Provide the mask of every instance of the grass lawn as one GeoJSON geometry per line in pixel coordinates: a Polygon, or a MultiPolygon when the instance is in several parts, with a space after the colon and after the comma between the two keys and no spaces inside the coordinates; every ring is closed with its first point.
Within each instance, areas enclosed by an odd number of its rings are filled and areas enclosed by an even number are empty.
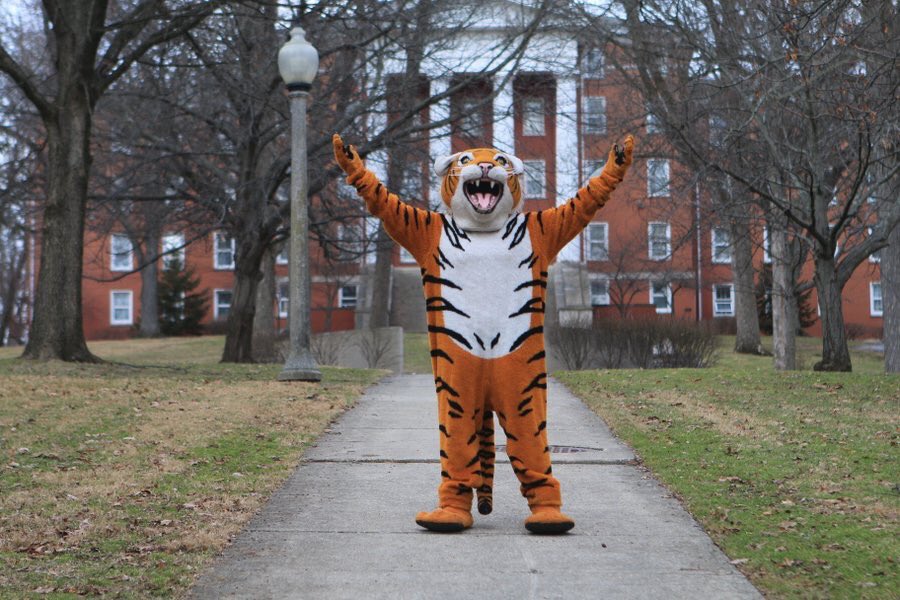
{"type": "Polygon", "coordinates": [[[296,466],[303,451],[382,371],[324,368],[322,384],[275,382],[280,365],[220,365],[223,337],[204,337],[91,343],[91,351],[112,363],[96,365],[16,361],[22,349],[0,349],[0,596],[6,598],[44,594],[54,597],[109,594],[119,597],[180,596],[200,569],[241,527],[296,466]]]}
{"type": "MultiPolygon", "coordinates": [[[[729,351],[734,339],[724,338],[719,364],[704,370],[633,370],[566,372],[556,374],[634,448],[646,466],[674,492],[733,561],[770,598],[897,598],[900,593],[900,527],[900,375],[884,375],[880,355],[853,353],[854,373],[773,372],[771,358],[739,356],[729,351]]],[[[821,340],[801,339],[801,360],[808,370],[815,361],[821,340]]]]}

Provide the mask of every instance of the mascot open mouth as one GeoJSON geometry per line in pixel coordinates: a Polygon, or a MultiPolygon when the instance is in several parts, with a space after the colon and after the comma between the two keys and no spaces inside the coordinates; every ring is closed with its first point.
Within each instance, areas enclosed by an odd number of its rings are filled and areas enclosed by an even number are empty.
{"type": "Polygon", "coordinates": [[[492,212],[501,198],[503,191],[503,184],[488,178],[483,178],[466,182],[463,189],[465,195],[475,210],[479,213],[486,214],[492,212]]]}

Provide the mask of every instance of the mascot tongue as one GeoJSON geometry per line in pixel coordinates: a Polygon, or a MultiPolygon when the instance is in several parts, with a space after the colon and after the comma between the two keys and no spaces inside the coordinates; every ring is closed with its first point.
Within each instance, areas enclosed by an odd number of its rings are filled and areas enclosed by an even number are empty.
{"type": "Polygon", "coordinates": [[[486,210],[490,208],[495,198],[494,194],[477,192],[476,193],[470,194],[470,198],[473,203],[478,209],[486,210]]]}

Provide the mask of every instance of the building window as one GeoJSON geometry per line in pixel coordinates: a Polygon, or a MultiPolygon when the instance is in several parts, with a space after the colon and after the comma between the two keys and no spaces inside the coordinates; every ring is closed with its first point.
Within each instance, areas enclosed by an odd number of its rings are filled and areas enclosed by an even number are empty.
{"type": "MultiPolygon", "coordinates": [[[[877,250],[869,255],[869,263],[881,263],[881,250],[877,250]]],[[[867,232],[870,237],[873,233],[873,228],[868,226],[867,232]]]]}
{"type": "Polygon", "coordinates": [[[340,308],[355,308],[357,305],[357,295],[358,289],[356,285],[346,285],[340,287],[338,297],[338,303],[340,308]]]}
{"type": "Polygon", "coordinates": [[[771,246],[770,231],[767,225],[763,230],[763,261],[765,264],[769,264],[772,262],[771,257],[771,246]]]}
{"type": "Polygon", "coordinates": [[[669,258],[670,250],[671,228],[667,222],[652,222],[648,224],[648,246],[649,258],[655,260],[664,260],[669,258]]]}
{"type": "Polygon", "coordinates": [[[133,249],[131,241],[127,235],[121,234],[113,234],[110,239],[111,249],[110,271],[129,271],[133,269],[133,249]]]}
{"type": "Polygon", "coordinates": [[[712,231],[712,263],[730,263],[732,259],[731,237],[729,230],[722,228],[714,228],[712,231]]]}
{"type": "Polygon", "coordinates": [[[541,136],[545,135],[545,117],[544,100],[541,98],[529,97],[522,100],[522,128],[523,136],[541,136]]]}
{"type": "Polygon", "coordinates": [[[230,311],[232,300],[232,290],[219,290],[214,290],[214,315],[215,319],[223,319],[228,317],[230,311]]]}
{"type": "Polygon", "coordinates": [[[285,240],[281,245],[280,249],[275,259],[276,264],[281,265],[285,265],[289,264],[289,240],[285,240]]]}
{"type": "Polygon", "coordinates": [[[133,325],[133,291],[110,291],[110,325],[133,325]]]}
{"type": "Polygon", "coordinates": [[[375,264],[377,256],[377,241],[380,224],[380,219],[373,217],[365,217],[364,222],[365,235],[366,239],[365,246],[365,264],[375,264]]]}
{"type": "Polygon", "coordinates": [[[185,264],[184,234],[179,233],[164,235],[162,239],[163,268],[168,269],[176,262],[183,268],[185,264]]]}
{"type": "Polygon", "coordinates": [[[584,50],[582,62],[582,69],[584,77],[597,78],[604,78],[604,56],[602,48],[592,47],[584,50]]]}
{"type": "Polygon", "coordinates": [[[364,251],[365,243],[362,237],[361,224],[357,223],[339,223],[337,226],[335,246],[337,251],[337,259],[344,261],[350,261],[357,260],[362,252],[364,251]]]}
{"type": "Polygon", "coordinates": [[[602,96],[585,96],[584,101],[584,133],[589,134],[602,134],[606,133],[606,98],[602,96]]]}
{"type": "Polygon", "coordinates": [[[525,198],[545,198],[546,194],[545,185],[546,187],[545,162],[542,160],[523,160],[524,168],[525,198]]]}
{"type": "Polygon", "coordinates": [[[646,134],[652,134],[661,133],[661,123],[658,116],[650,109],[649,105],[647,105],[647,111],[645,123],[646,127],[646,134]]]}
{"type": "Polygon", "coordinates": [[[289,280],[283,280],[278,283],[277,298],[278,317],[282,319],[287,319],[289,312],[289,302],[290,298],[289,285],[289,280]]]}
{"type": "Polygon", "coordinates": [[[713,286],[714,306],[714,317],[734,316],[734,297],[732,284],[718,284],[713,286]]]}
{"type": "Polygon", "coordinates": [[[458,126],[461,135],[470,138],[480,138],[484,136],[485,132],[483,109],[483,101],[475,98],[462,98],[458,100],[458,126]]]}
{"type": "Polygon", "coordinates": [[[225,270],[234,269],[235,247],[235,241],[233,237],[228,234],[217,231],[214,235],[214,268],[218,270],[225,270]]]}
{"type": "Polygon", "coordinates": [[[647,166],[648,196],[653,197],[660,197],[669,196],[669,182],[670,178],[669,161],[665,159],[648,159],[647,166]]]}
{"type": "Polygon", "coordinates": [[[587,236],[588,240],[587,249],[588,260],[599,261],[603,261],[608,260],[608,223],[590,223],[587,228],[587,236]]]}
{"type": "Polygon", "coordinates": [[[709,117],[709,141],[710,145],[716,148],[721,148],[725,146],[726,139],[728,131],[727,128],[727,124],[724,118],[718,115],[713,115],[709,117]]]}
{"type": "Polygon", "coordinates": [[[657,314],[672,313],[672,293],[670,284],[662,282],[652,282],[650,292],[650,301],[655,306],[657,314]]]}
{"type": "Polygon", "coordinates": [[[874,317],[883,317],[883,306],[882,285],[880,281],[878,282],[870,282],[870,314],[874,317]]]}
{"type": "Polygon", "coordinates": [[[609,287],[609,282],[605,279],[590,280],[591,306],[605,306],[610,304],[609,287]]]}

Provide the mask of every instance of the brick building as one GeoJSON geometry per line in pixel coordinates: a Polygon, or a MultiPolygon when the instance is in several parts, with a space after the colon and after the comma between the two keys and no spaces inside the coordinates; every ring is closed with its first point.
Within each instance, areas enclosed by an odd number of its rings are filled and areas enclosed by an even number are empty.
{"type": "MultiPolygon", "coordinates": [[[[562,251],[551,273],[550,318],[575,319],[587,316],[620,314],[630,309],[674,317],[724,322],[735,314],[729,234],[702,211],[705,190],[690,182],[689,173],[663,152],[649,156],[646,149],[666,147],[652,115],[647,113],[643,100],[605,63],[610,48],[582,46],[563,30],[546,29],[536,35],[514,70],[501,70],[491,78],[479,77],[419,115],[435,124],[449,119],[453,124],[437,128],[406,157],[401,184],[389,186],[406,200],[436,208],[441,206],[439,184],[429,171],[434,158],[473,146],[492,146],[519,156],[525,163],[525,210],[536,210],[564,203],[601,166],[611,145],[631,132],[637,140],[637,157],[626,180],[589,227],[562,251]]],[[[140,274],[133,273],[108,281],[134,268],[127,235],[95,235],[86,238],[84,297],[85,332],[89,340],[131,336],[140,311],[140,274]]],[[[345,329],[366,323],[371,297],[372,254],[341,268],[337,274],[323,266],[321,249],[313,252],[313,327],[315,331],[345,329]]],[[[420,83],[421,94],[434,96],[456,87],[457,79],[476,63],[459,61],[460,48],[469,56],[490,55],[498,27],[509,27],[521,5],[495,1],[484,24],[459,30],[457,43],[428,54],[420,83]],[[447,65],[460,64],[459,73],[447,72],[447,65]]],[[[223,232],[212,232],[183,249],[184,262],[196,271],[209,298],[208,324],[223,320],[230,306],[234,244],[223,232]]],[[[874,256],[856,271],[844,291],[845,322],[862,334],[880,336],[882,308],[878,259],[874,256]]],[[[425,314],[418,268],[403,250],[394,248],[390,309],[392,323],[417,332],[425,329],[425,314]]],[[[278,326],[286,326],[286,265],[281,256],[275,268],[279,295],[275,312],[278,326]]],[[[367,242],[373,233],[372,220],[337,227],[334,235],[339,239],[367,242]]],[[[391,165],[389,152],[378,152],[368,157],[368,164],[387,183],[391,165]]],[[[755,263],[760,270],[768,259],[762,223],[755,238],[755,263]]],[[[370,129],[376,132],[394,108],[389,102],[371,118],[370,129]]],[[[184,233],[172,232],[163,239],[163,248],[182,245],[184,233]]],[[[387,72],[403,73],[404,64],[387,62],[387,72]]],[[[808,332],[819,334],[818,322],[808,332]]],[[[811,278],[811,264],[803,270],[811,278]]]]}

